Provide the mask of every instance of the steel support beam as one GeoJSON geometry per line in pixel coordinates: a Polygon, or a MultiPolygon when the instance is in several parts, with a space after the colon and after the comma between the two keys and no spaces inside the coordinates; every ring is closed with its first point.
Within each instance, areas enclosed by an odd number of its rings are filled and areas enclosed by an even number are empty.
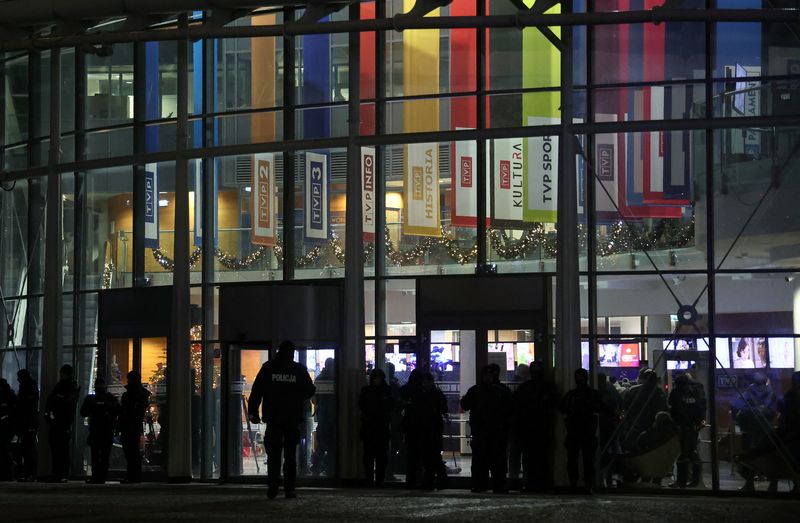
{"type": "MultiPolygon", "coordinates": [[[[190,337],[189,230],[188,160],[185,154],[188,142],[188,41],[179,41],[177,55],[177,114],[175,176],[175,231],[184,231],[174,234],[174,262],[172,296],[172,331],[168,345],[167,364],[167,397],[170,404],[167,459],[168,463],[168,477],[170,482],[186,482],[192,479],[191,446],[191,384],[190,337]]],[[[186,26],[187,15],[181,15],[180,24],[186,26]]]]}
{"type": "MultiPolygon", "coordinates": [[[[338,449],[338,470],[340,479],[354,479],[361,476],[360,471],[358,421],[359,417],[357,408],[360,389],[363,383],[364,353],[364,273],[361,175],[360,146],[356,138],[360,132],[360,33],[352,32],[349,36],[349,93],[348,114],[349,140],[347,150],[346,218],[345,249],[346,253],[344,291],[344,338],[337,357],[338,449]]],[[[358,4],[349,8],[350,19],[358,19],[360,12],[358,4]]]]}
{"type": "MultiPolygon", "coordinates": [[[[53,166],[47,180],[44,298],[43,309],[43,342],[40,390],[40,411],[45,412],[45,406],[48,395],[59,379],[59,369],[62,363],[63,327],[62,279],[63,275],[62,215],[63,211],[61,173],[54,168],[60,163],[61,67],[61,52],[58,48],[52,50],[50,56],[50,87],[49,100],[50,122],[50,139],[48,159],[49,165],[53,166]]],[[[40,434],[39,469],[40,474],[47,469],[49,462],[40,458],[49,455],[49,435],[47,430],[41,430],[40,434]]]]}
{"type": "MultiPolygon", "coordinates": [[[[141,41],[160,41],[208,38],[239,38],[292,35],[342,33],[354,31],[400,31],[412,29],[503,28],[591,25],[606,25],[675,22],[754,22],[797,23],[800,19],[800,9],[682,9],[678,10],[657,9],[637,11],[540,14],[523,12],[510,15],[490,15],[482,17],[452,16],[419,18],[399,15],[392,18],[346,21],[293,23],[270,26],[240,26],[220,27],[198,24],[183,28],[163,29],[150,29],[139,31],[98,32],[71,36],[52,36],[4,41],[0,43],[0,51],[45,49],[55,47],[70,47],[91,44],[108,44],[141,41]]],[[[192,7],[189,11],[197,10],[201,7],[192,7]]]]}

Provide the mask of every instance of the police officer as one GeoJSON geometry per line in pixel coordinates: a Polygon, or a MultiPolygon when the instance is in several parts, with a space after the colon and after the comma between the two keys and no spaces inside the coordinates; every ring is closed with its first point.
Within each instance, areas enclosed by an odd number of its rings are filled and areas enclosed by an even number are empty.
{"type": "Polygon", "coordinates": [[[558,400],[557,394],[552,384],[546,381],[542,362],[532,362],[530,366],[530,379],[519,386],[513,394],[513,418],[514,436],[521,445],[525,480],[524,490],[531,492],[544,490],[547,486],[549,462],[548,456],[552,446],[553,416],[558,400]]]}
{"type": "Polygon", "coordinates": [[[95,484],[104,484],[107,476],[111,447],[112,447],[114,426],[119,412],[119,403],[114,395],[108,392],[104,378],[97,378],[95,385],[95,393],[85,397],[80,410],[81,417],[89,418],[89,430],[88,443],[91,449],[92,476],[86,483],[95,484]]]}
{"type": "Polygon", "coordinates": [[[369,385],[362,388],[359,398],[359,406],[361,417],[361,427],[360,434],[363,444],[363,453],[365,473],[368,485],[382,486],[386,473],[390,435],[390,424],[394,406],[391,387],[386,383],[386,374],[380,369],[374,369],[370,372],[369,385]]]}
{"type": "Polygon", "coordinates": [[[652,426],[655,420],[657,413],[668,409],[666,393],[658,386],[658,376],[652,369],[644,368],[639,372],[638,384],[634,386],[624,395],[625,413],[625,420],[627,428],[623,443],[627,451],[635,448],[638,435],[652,426]]]}
{"type": "Polygon", "coordinates": [[[17,397],[6,380],[0,377],[0,481],[11,481],[13,478],[13,462],[11,450],[11,443],[14,435],[13,420],[13,416],[16,405],[17,397]]]}
{"type": "Polygon", "coordinates": [[[512,394],[509,388],[499,381],[500,367],[494,363],[482,368],[480,383],[470,388],[461,400],[462,409],[470,412],[471,443],[472,453],[472,492],[484,492],[488,489],[489,475],[491,471],[493,492],[498,493],[506,492],[505,484],[507,469],[507,457],[506,453],[510,420],[512,394]]]}
{"type": "Polygon", "coordinates": [[[588,385],[588,372],[582,368],[576,370],[574,374],[576,387],[568,392],[561,401],[559,408],[565,415],[566,438],[565,442],[568,458],[568,473],[570,488],[574,491],[577,487],[579,477],[578,456],[582,457],[586,490],[591,493],[594,480],[594,464],[597,442],[598,414],[603,411],[604,406],[599,392],[588,385]]]}
{"type": "Polygon", "coordinates": [[[687,487],[695,487],[701,484],[702,478],[702,465],[697,451],[699,432],[705,420],[707,405],[704,387],[698,382],[694,381],[689,373],[680,373],[675,380],[675,385],[669,396],[670,411],[672,418],[678,429],[681,451],[677,464],[677,486],[681,488],[687,487]],[[691,480],[689,482],[689,463],[692,463],[691,480]]]}
{"type": "Polygon", "coordinates": [[[296,448],[300,438],[300,425],[303,420],[304,403],[313,395],[316,389],[305,367],[293,361],[295,346],[291,341],[283,341],[280,345],[275,359],[264,363],[253,384],[249,400],[248,411],[251,423],[259,424],[262,417],[266,423],[265,443],[268,459],[268,498],[273,499],[277,496],[280,480],[281,455],[283,455],[284,488],[286,498],[295,498],[296,464],[296,448]],[[261,405],[261,416],[258,414],[261,405]]]}
{"type": "Polygon", "coordinates": [[[36,479],[37,465],[37,436],[39,425],[39,391],[37,383],[27,369],[20,369],[17,374],[19,386],[17,394],[17,407],[14,419],[15,430],[19,440],[21,462],[18,473],[18,481],[32,481],[36,479]]]}
{"type": "Polygon", "coordinates": [[[59,482],[67,482],[70,468],[70,445],[79,392],[79,387],[73,376],[73,369],[71,365],[65,363],[60,370],[60,379],[47,399],[45,407],[45,418],[49,425],[49,432],[53,480],[59,482]]]}
{"type": "Polygon", "coordinates": [[[143,423],[148,404],[150,393],[142,384],[140,372],[134,370],[127,373],[127,385],[121,399],[120,422],[121,441],[127,465],[126,475],[122,482],[124,484],[141,483],[142,462],[141,451],[141,439],[143,432],[143,423]]]}

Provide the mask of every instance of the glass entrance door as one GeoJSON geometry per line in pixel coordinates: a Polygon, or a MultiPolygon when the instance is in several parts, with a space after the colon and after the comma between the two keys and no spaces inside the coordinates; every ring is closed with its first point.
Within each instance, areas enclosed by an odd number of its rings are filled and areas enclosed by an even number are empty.
{"type": "MultiPolygon", "coordinates": [[[[107,341],[106,351],[107,383],[108,391],[120,400],[127,384],[127,374],[134,369],[141,374],[143,386],[150,391],[148,406],[143,421],[143,435],[141,439],[142,471],[146,474],[154,474],[158,477],[167,475],[167,447],[168,425],[166,373],[167,353],[167,337],[143,338],[111,339],[107,341]]],[[[123,474],[127,466],[120,441],[115,438],[110,461],[110,472],[123,474]]],[[[94,382],[90,389],[94,390],[94,382]]]]}
{"type": "Polygon", "coordinates": [[[232,477],[247,476],[266,476],[266,456],[263,442],[264,424],[251,424],[247,414],[247,407],[255,379],[262,365],[271,358],[268,344],[253,344],[251,345],[233,345],[228,350],[226,374],[228,386],[228,392],[226,400],[228,475],[232,477]]]}

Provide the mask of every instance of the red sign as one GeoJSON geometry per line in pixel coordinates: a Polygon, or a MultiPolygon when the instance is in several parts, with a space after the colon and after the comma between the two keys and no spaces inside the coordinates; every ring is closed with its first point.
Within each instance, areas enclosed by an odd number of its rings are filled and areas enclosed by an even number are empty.
{"type": "Polygon", "coordinates": [[[639,367],[639,343],[628,343],[621,345],[620,367],[639,367]]]}
{"type": "Polygon", "coordinates": [[[470,157],[461,157],[460,161],[461,169],[461,183],[462,187],[471,188],[473,183],[472,158],[470,157]]]}
{"type": "Polygon", "coordinates": [[[500,173],[499,171],[500,178],[500,188],[502,189],[511,190],[511,162],[508,160],[500,160],[500,173]]]}

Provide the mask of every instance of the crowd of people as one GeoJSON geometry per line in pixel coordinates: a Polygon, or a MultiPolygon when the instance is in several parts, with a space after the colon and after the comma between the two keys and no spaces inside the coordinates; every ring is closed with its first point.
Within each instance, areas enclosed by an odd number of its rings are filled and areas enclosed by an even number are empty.
{"type": "MultiPolygon", "coordinates": [[[[584,368],[574,371],[574,388],[561,395],[539,362],[516,368],[518,381],[513,391],[500,380],[501,370],[495,363],[484,367],[477,382],[460,399],[460,408],[469,415],[472,490],[476,492],[541,491],[553,485],[555,445],[563,444],[567,455],[566,471],[571,489],[591,492],[595,486],[612,487],[627,481],[662,483],[676,471],[670,485],[683,488],[703,485],[702,461],[698,452],[699,431],[705,426],[708,406],[704,387],[687,371],[676,372],[669,393],[651,368],[642,368],[635,383],[621,383],[600,373],[594,389],[584,368]],[[664,461],[661,467],[632,467],[638,458],[664,461]],[[558,415],[563,416],[563,441],[555,441],[558,415]],[[675,448],[673,456],[658,449],[675,448]]],[[[448,403],[430,371],[415,368],[401,386],[390,363],[385,369],[372,369],[358,399],[364,471],[367,484],[379,487],[402,470],[408,488],[443,489],[448,486],[448,469],[443,458],[448,403]]],[[[71,365],[62,366],[59,381],[47,397],[41,414],[38,385],[28,370],[19,370],[16,394],[5,379],[0,379],[0,480],[30,481],[37,478],[37,447],[40,419],[46,423],[53,481],[66,481],[71,467],[70,451],[80,393],[71,365]]],[[[264,364],[253,383],[247,411],[251,423],[266,422],[265,444],[268,460],[268,497],[275,498],[282,483],[286,497],[294,498],[297,471],[296,450],[308,412],[307,404],[317,389],[306,368],[293,360],[295,346],[289,341],[282,342],[275,358],[264,364]]],[[[791,387],[780,401],[770,389],[766,375],[757,373],[731,406],[731,416],[742,432],[743,446],[736,459],[745,490],[753,490],[757,472],[750,462],[774,451],[797,473],[800,460],[800,372],[794,372],[791,387]]],[[[96,380],[93,394],[86,395],[78,411],[87,421],[92,468],[88,484],[106,482],[114,434],[118,431],[127,466],[124,484],[141,482],[143,425],[150,394],[137,371],[132,371],[120,400],[108,391],[102,377],[96,380]]],[[[333,474],[332,447],[335,440],[335,419],[325,420],[317,407],[317,422],[331,433],[317,441],[317,467],[333,474]]],[[[333,359],[324,366],[331,382],[334,378],[333,359]]],[[[336,407],[332,403],[327,410],[332,417],[336,407]]],[[[777,490],[774,477],[769,490],[777,490]]]]}
{"type": "MultiPolygon", "coordinates": [[[[0,379],[0,480],[32,481],[39,479],[37,462],[40,419],[45,421],[51,459],[50,476],[44,479],[56,482],[66,482],[70,476],[72,442],[80,389],[74,377],[73,367],[67,364],[61,367],[59,380],[46,399],[44,410],[40,414],[40,395],[38,384],[26,368],[17,372],[19,386],[16,394],[6,379],[0,379]],[[12,442],[16,439],[16,448],[12,448],[12,442]]],[[[114,434],[119,431],[127,463],[127,471],[123,483],[137,483],[141,481],[142,462],[140,444],[149,392],[142,384],[140,375],[136,370],[127,374],[128,383],[120,401],[107,390],[105,380],[99,377],[95,383],[95,391],[84,398],[79,411],[81,416],[88,419],[88,434],[87,443],[91,450],[92,473],[87,483],[103,484],[107,477],[114,434]]]]}

